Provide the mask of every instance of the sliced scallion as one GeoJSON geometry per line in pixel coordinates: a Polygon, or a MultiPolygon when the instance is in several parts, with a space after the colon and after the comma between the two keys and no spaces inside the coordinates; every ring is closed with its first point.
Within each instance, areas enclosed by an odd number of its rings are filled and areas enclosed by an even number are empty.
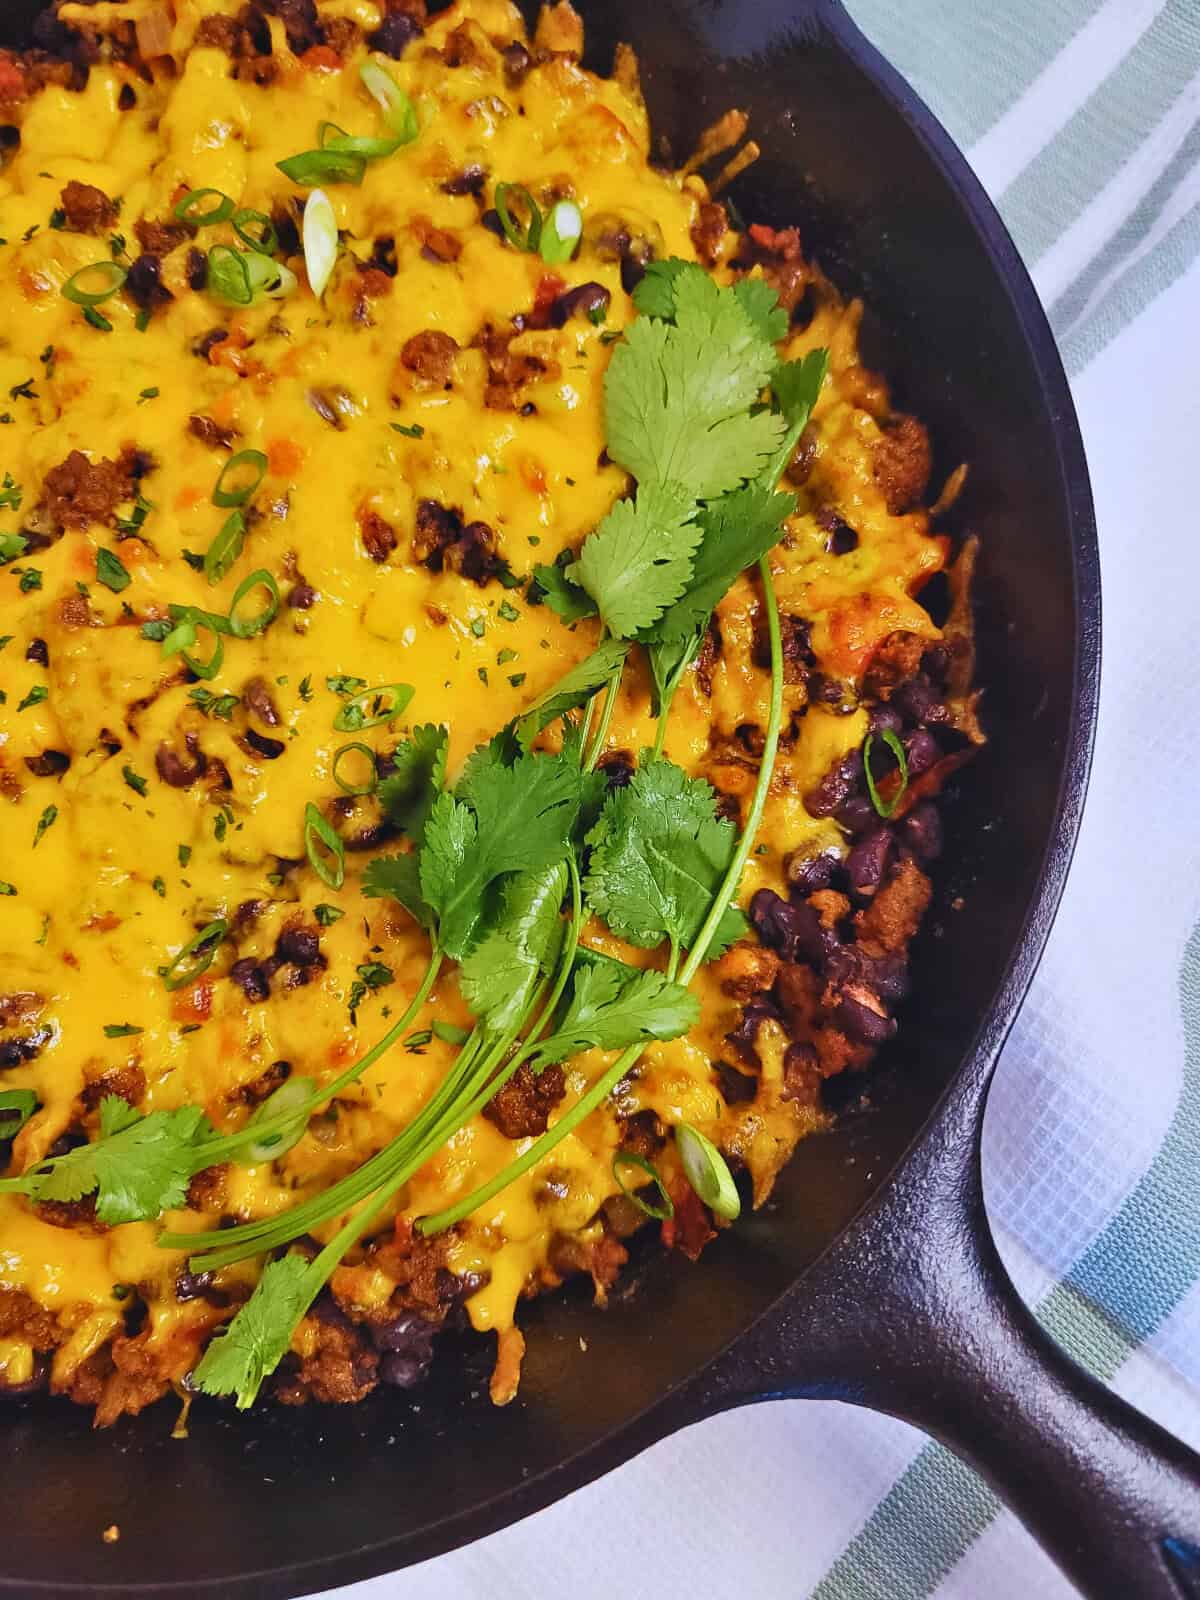
{"type": "Polygon", "coordinates": [[[264,212],[251,208],[242,208],[231,217],[231,225],[237,236],[249,250],[271,256],[278,247],[278,234],[271,218],[264,212]]]}
{"type": "Polygon", "coordinates": [[[741,1200],[727,1163],[714,1144],[690,1124],[680,1122],[676,1128],[676,1144],[685,1175],[698,1196],[716,1214],[731,1221],[740,1215],[741,1200]]]}
{"type": "Polygon", "coordinates": [[[124,285],[128,275],[127,270],[114,260],[94,262],[80,269],[67,280],[62,289],[64,298],[82,307],[91,308],[101,305],[117,293],[124,285]]]}
{"type": "Polygon", "coordinates": [[[224,464],[212,494],[213,503],[220,508],[241,507],[247,504],[263,481],[268,468],[268,459],[265,453],[254,449],[248,449],[236,453],[224,464]]]}
{"type": "Polygon", "coordinates": [[[305,205],[302,234],[306,268],[312,292],[318,299],[322,297],[334,271],[338,252],[338,228],[332,204],[324,191],[318,188],[313,190],[305,205]]]}
{"type": "Polygon", "coordinates": [[[417,138],[420,130],[416,109],[411,100],[386,70],[375,61],[366,61],[360,68],[360,77],[364,86],[381,107],[385,120],[401,144],[410,143],[417,138]]]}
{"type": "Polygon", "coordinates": [[[403,142],[396,138],[384,138],[352,135],[335,123],[326,121],[319,124],[318,135],[321,150],[332,150],[359,156],[368,162],[384,159],[394,153],[403,142]]]}
{"type": "Polygon", "coordinates": [[[371,747],[360,741],[354,741],[341,746],[334,756],[331,768],[331,776],[343,793],[352,796],[363,796],[374,793],[380,782],[376,767],[375,754],[371,747]],[[358,755],[367,762],[367,780],[356,784],[345,778],[341,771],[347,759],[358,755]]]}
{"type": "Polygon", "coordinates": [[[228,617],[229,630],[237,639],[248,639],[262,633],[274,619],[280,607],[280,592],[276,581],[267,569],[257,569],[243,580],[234,594],[228,617]],[[240,608],[243,601],[258,588],[267,590],[267,604],[260,610],[245,619],[240,614],[240,608]]]}
{"type": "Polygon", "coordinates": [[[299,186],[314,187],[323,183],[342,183],[361,184],[367,164],[363,156],[334,149],[318,149],[300,153],[277,163],[278,169],[299,186]]]}
{"type": "Polygon", "coordinates": [[[220,943],[228,931],[228,922],[224,919],[217,919],[211,922],[181,949],[170,964],[159,970],[165,987],[172,992],[201,976],[211,966],[220,943]]]}
{"type": "Polygon", "coordinates": [[[583,232],[583,219],[579,206],[572,201],[564,200],[554,205],[546,217],[540,240],[540,255],[548,265],[562,264],[570,260],[578,247],[583,232]]]}
{"type": "Polygon", "coordinates": [[[612,1167],[613,1175],[622,1193],[647,1215],[658,1220],[668,1220],[674,1216],[674,1205],[656,1168],[649,1160],[634,1152],[618,1150],[613,1158],[612,1167]],[[661,1204],[657,1205],[647,1201],[627,1184],[622,1169],[635,1168],[656,1186],[661,1197],[661,1204]]]}
{"type": "Polygon", "coordinates": [[[215,585],[225,576],[242,552],[246,533],[246,521],[241,511],[233,511],[205,552],[203,559],[203,570],[210,585],[215,585]]]}
{"type": "Polygon", "coordinates": [[[342,840],[314,803],[310,802],[306,805],[304,825],[304,844],[309,863],[320,879],[331,889],[338,890],[343,886],[345,879],[345,848],[342,840]]]}
{"type": "Polygon", "coordinates": [[[499,183],[495,187],[494,204],[506,237],[515,248],[526,253],[537,253],[541,243],[543,220],[541,211],[527,187],[519,184],[499,183]],[[514,218],[510,204],[511,199],[519,200],[528,214],[528,222],[523,226],[514,218]]]}
{"type": "Polygon", "coordinates": [[[902,742],[893,730],[885,728],[879,737],[895,758],[899,772],[899,784],[890,801],[884,801],[879,792],[871,764],[871,754],[875,735],[868,734],[863,747],[863,759],[868,790],[871,802],[877,814],[884,819],[890,819],[895,813],[907,789],[909,778],[906,753],[902,742]]]}
{"type": "Polygon", "coordinates": [[[354,732],[392,721],[403,713],[415,694],[415,687],[406,684],[396,683],[361,690],[350,698],[338,711],[333,722],[334,730],[341,732],[354,732]]]}
{"type": "Polygon", "coordinates": [[[282,298],[295,291],[298,283],[296,276],[286,265],[261,252],[252,250],[244,254],[244,262],[253,300],[257,301],[263,297],[282,298]]]}
{"type": "MultiPolygon", "coordinates": [[[[295,1077],[289,1079],[259,1106],[245,1126],[249,1129],[305,1104],[317,1088],[316,1080],[308,1077],[295,1077]]],[[[290,1125],[255,1142],[233,1158],[241,1164],[252,1164],[276,1159],[294,1147],[304,1135],[308,1125],[309,1113],[303,1110],[290,1125]]]]}
{"type": "Polygon", "coordinates": [[[207,187],[188,192],[174,207],[174,215],[178,220],[200,227],[224,223],[234,216],[236,204],[232,198],[216,188],[207,187]],[[215,204],[206,204],[215,197],[215,204]]]}
{"type": "Polygon", "coordinates": [[[247,306],[252,303],[254,296],[247,265],[248,256],[228,245],[216,245],[208,253],[206,288],[210,294],[232,305],[247,306]]]}

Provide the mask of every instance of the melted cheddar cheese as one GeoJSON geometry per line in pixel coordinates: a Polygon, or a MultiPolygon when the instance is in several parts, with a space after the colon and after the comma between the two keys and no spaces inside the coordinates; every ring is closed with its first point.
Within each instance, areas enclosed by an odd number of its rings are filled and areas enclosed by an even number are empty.
{"type": "MultiPolygon", "coordinates": [[[[305,863],[304,805],[317,802],[348,836],[378,820],[366,803],[335,810],[336,676],[417,688],[402,719],[362,736],[384,752],[417,721],[450,725],[450,770],[596,645],[595,623],[568,628],[523,592],[423,564],[412,545],[424,501],[491,529],[497,552],[519,578],[585,538],[627,485],[604,456],[603,383],[611,339],[634,314],[617,259],[598,245],[606,221],[652,242],[656,254],[691,257],[704,182],[651,166],[648,122],[629,66],[608,80],[580,67],[568,7],[553,8],[538,38],[550,47],[518,85],[501,52],[525,33],[507,0],[457,0],[388,68],[419,109],[420,139],[329,191],[345,247],[323,303],[313,299],[298,258],[296,292],[235,312],[189,284],[190,250],[236,241],[228,225],[209,227],[164,255],[160,279],[171,298],[142,320],[128,295],[104,303],[105,332],[60,292],[71,274],[111,252],[135,258],[138,220],[168,221],[181,193],[208,186],[268,214],[302,198],[275,163],[313,145],[319,123],[374,133],[379,116],[356,71],[367,46],[291,54],[280,18],[270,18],[275,73],[262,83],[196,35],[205,20],[237,11],[231,0],[107,0],[61,11],[103,35],[169,29],[149,66],[105,58],[80,86],[48,83],[10,110],[21,136],[0,171],[0,467],[22,499],[0,511],[0,532],[33,534],[28,552],[0,568],[0,881],[0,1087],[33,1089],[41,1107],[14,1143],[12,1171],[22,1171],[65,1135],[97,1132],[93,1086],[125,1072],[143,1111],[198,1103],[221,1130],[245,1120],[243,1089],[276,1063],[328,1080],[383,1033],[422,977],[428,944],[400,908],[359,894],[363,854],[350,851],[345,888],[333,893],[305,863]],[[249,570],[274,573],[286,600],[275,623],[254,639],[227,638],[221,671],[202,686],[140,632],[173,603],[222,611],[249,570]],[[586,221],[579,258],[552,270],[481,225],[482,203],[452,180],[471,167],[542,193],[573,195],[586,221]],[[514,333],[507,350],[542,363],[512,407],[489,406],[485,328],[504,330],[547,296],[589,282],[609,291],[607,318],[514,333]],[[44,483],[75,450],[95,464],[137,451],[145,519],[132,501],[84,525],[47,522],[44,483]],[[241,558],[215,589],[194,566],[225,520],[211,493],[230,448],[262,450],[269,459],[241,558]],[[269,958],[283,929],[328,902],[344,914],[320,931],[320,967],[277,972],[266,1000],[251,1000],[228,974],[234,961],[269,958]],[[159,971],[216,916],[235,930],[203,977],[169,993],[159,971]],[[120,201],[120,217],[95,236],[50,225],[72,179],[120,201]],[[452,382],[433,382],[399,358],[409,340],[432,329],[456,342],[452,382]],[[348,1007],[359,966],[384,963],[392,980],[348,1007]],[[96,576],[98,550],[117,553],[131,581],[115,593],[96,576]],[[161,750],[205,770],[187,787],[164,781],[161,750]],[[378,240],[393,241],[394,278],[368,269],[378,240]],[[396,536],[381,558],[364,535],[376,518],[396,536]],[[471,46],[452,68],[442,52],[454,31],[471,46]],[[222,717],[196,688],[238,699],[222,717]],[[65,770],[38,772],[47,751],[70,758],[65,770]],[[303,584],[313,603],[286,603],[303,584]]],[[[787,355],[828,345],[832,368],[814,415],[809,476],[773,562],[782,612],[807,619],[816,664],[851,695],[872,649],[896,629],[938,637],[914,593],[947,557],[924,511],[892,516],[874,469],[888,394],[858,363],[858,314],[826,287],[787,355]],[[832,500],[857,530],[857,549],[837,556],[815,513],[832,500]]],[[[783,1095],[780,1039],[764,1043],[762,1083],[751,1104],[727,1105],[714,1072],[739,1009],[711,968],[697,981],[704,1021],[686,1040],[651,1045],[616,1099],[455,1231],[448,1265],[485,1276],[468,1309],[477,1329],[509,1329],[519,1297],[554,1279],[553,1241],[588,1232],[612,1195],[621,1118],[646,1110],[694,1123],[752,1168],[760,1196],[799,1137],[822,1120],[783,1095]]],[[[0,1284],[65,1319],[56,1382],[115,1332],[130,1284],[150,1309],[152,1335],[177,1377],[220,1312],[174,1294],[183,1256],[158,1248],[151,1223],[101,1230],[0,1195],[0,1284]]],[[[269,1215],[327,1186],[400,1132],[441,1080],[454,1052],[436,1037],[419,1049],[394,1048],[275,1162],[227,1169],[217,1194],[166,1220],[178,1229],[269,1215]]],[[[671,715],[665,753],[736,800],[753,786],[753,764],[729,756],[738,728],[765,724],[770,674],[756,662],[757,588],[746,575],[718,609],[722,651],[705,676],[690,672],[671,715]]],[[[789,689],[793,723],[740,897],[783,884],[785,857],[845,847],[837,824],[808,815],[801,797],[866,731],[865,711],[803,704],[789,689]]],[[[478,1117],[409,1183],[396,1208],[412,1218],[452,1204],[526,1148],[478,1117]]],[[[655,734],[647,676],[631,665],[610,729],[609,749],[636,752],[655,734]]],[[[412,1030],[468,1017],[448,968],[412,1030]]],[[[382,19],[372,0],[320,0],[319,13],[371,31],[382,19]]],[[[597,1051],[568,1064],[566,1110],[612,1059],[597,1051]]],[[[25,1381],[29,1347],[0,1341],[0,1371],[25,1381]]]]}

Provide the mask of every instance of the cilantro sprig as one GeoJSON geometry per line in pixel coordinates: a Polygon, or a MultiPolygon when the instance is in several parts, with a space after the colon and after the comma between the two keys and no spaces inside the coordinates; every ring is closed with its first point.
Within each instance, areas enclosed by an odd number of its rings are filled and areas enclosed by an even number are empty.
{"type": "MultiPolygon", "coordinates": [[[[162,1246],[189,1251],[193,1270],[207,1271],[274,1252],[337,1219],[346,1218],[314,1259],[284,1253],[269,1261],[254,1293],[212,1343],[193,1376],[198,1388],[248,1406],[286,1351],[294,1328],[354,1241],[365,1234],[409,1179],[525,1065],[536,1074],[587,1049],[615,1055],[590,1088],[510,1165],[473,1193],[418,1224],[428,1234],[454,1225],[530,1169],[600,1105],[648,1044],[686,1034],[700,1014],[689,986],[701,966],[745,930],[735,896],[762,817],[782,725],[783,669],[779,617],[766,558],[796,502],[775,488],[825,379],[825,351],[781,364],[775,348],[788,320],[769,285],[752,279],[724,289],[691,262],[654,263],[635,295],[640,315],[615,348],[605,385],[609,455],[637,479],[633,497],[618,502],[574,558],[535,571],[537,590],[568,624],[598,614],[603,632],[595,650],[470,758],[452,787],[447,777],[448,729],[418,725],[396,750],[376,792],[385,814],[407,843],[366,866],[362,892],[404,906],[430,937],[430,964],[406,1011],[361,1059],[323,1088],[299,1080],[284,1109],[269,1105],[233,1134],[216,1134],[196,1107],[142,1115],[110,1099],[101,1109],[101,1139],[0,1184],[39,1198],[95,1196],[101,1220],[153,1217],[182,1203],[191,1174],[216,1161],[279,1151],[302,1135],[308,1116],[402,1040],[438,1038],[455,1052],[441,1082],[407,1127],[359,1167],[280,1214],[207,1233],[163,1233],[162,1246]],[[742,570],[758,564],[771,651],[771,696],[759,777],[742,833],[717,815],[714,791],[660,756],[670,703],[717,605],[742,570]],[[634,648],[645,651],[656,691],[657,739],[629,785],[608,795],[597,765],[627,662],[634,648]],[[475,1020],[470,1032],[433,1025],[407,1035],[447,958],[458,961],[457,985],[475,1020]],[[659,965],[637,970],[580,946],[586,916],[599,916],[618,937],[660,954],[659,965]]],[[[337,675],[327,685],[343,698],[363,688],[363,681],[337,675]]]]}

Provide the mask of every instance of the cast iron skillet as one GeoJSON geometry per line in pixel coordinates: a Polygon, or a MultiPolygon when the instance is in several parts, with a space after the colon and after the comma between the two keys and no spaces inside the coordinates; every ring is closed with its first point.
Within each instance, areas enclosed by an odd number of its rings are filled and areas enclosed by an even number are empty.
{"type": "MultiPolygon", "coordinates": [[[[937,123],[830,0],[597,0],[585,5],[592,61],[606,68],[616,39],[630,39],[642,58],[656,127],[680,152],[720,110],[745,106],[765,153],[736,195],[747,218],[802,226],[805,240],[847,290],[863,289],[880,323],[873,358],[898,381],[900,400],[929,422],[944,468],[966,458],[973,466],[962,518],[985,536],[979,599],[981,663],[992,746],[966,774],[951,820],[941,899],[916,955],[915,1002],[869,1109],[800,1148],[770,1208],[719,1239],[698,1267],[659,1257],[647,1262],[635,1292],[598,1315],[580,1297],[538,1302],[525,1316],[530,1347],[519,1401],[500,1412],[486,1402],[486,1342],[447,1353],[415,1402],[384,1392],[360,1408],[229,1412],[197,1406],[186,1444],[169,1438],[169,1406],[97,1436],[82,1411],[51,1401],[7,1412],[0,1424],[10,1505],[0,1546],[1,1588],[10,1593],[290,1596],[348,1582],[434,1555],[505,1525],[592,1479],[668,1432],[735,1404],[781,1395],[835,1397],[895,1413],[940,1438],[986,1477],[1088,1596],[1164,1600],[1200,1593],[1200,1460],[1085,1376],[1041,1333],[1010,1287],[984,1220],[979,1171],[979,1133],[991,1068],[1034,971],[1062,888],[1083,801],[1096,707],[1099,658],[1098,564],[1088,479],[1071,401],[1051,336],[1024,269],[991,205],[937,123]],[[100,1542],[109,1523],[122,1529],[118,1544],[100,1542]]],[[[10,35],[37,10],[36,0],[4,1],[10,35]]]]}

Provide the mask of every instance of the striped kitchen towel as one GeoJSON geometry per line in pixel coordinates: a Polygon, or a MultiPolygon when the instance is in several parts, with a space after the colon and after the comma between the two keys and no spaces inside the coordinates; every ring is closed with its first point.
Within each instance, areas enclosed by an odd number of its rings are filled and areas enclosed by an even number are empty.
{"type": "MultiPolygon", "coordinates": [[[[1194,467],[1200,436],[1200,0],[847,0],[858,23],[939,114],[996,200],[1031,269],[1059,339],[1079,408],[1096,490],[1105,594],[1105,659],[1100,730],[1090,800],[1069,888],[1040,974],[1002,1059],[985,1126],[985,1175],[989,1208],[1006,1261],[1031,1305],[1077,1358],[1193,1445],[1200,1445],[1200,839],[1190,724],[1200,697],[1200,654],[1194,648],[1200,553],[1194,467]]],[[[909,1427],[833,1403],[783,1402],[721,1417],[665,1442],[613,1475],[515,1528],[412,1571],[355,1587],[355,1600],[464,1600],[490,1593],[589,1600],[734,1594],[741,1600],[1070,1600],[1071,1588],[973,1474],[909,1427]]]]}

